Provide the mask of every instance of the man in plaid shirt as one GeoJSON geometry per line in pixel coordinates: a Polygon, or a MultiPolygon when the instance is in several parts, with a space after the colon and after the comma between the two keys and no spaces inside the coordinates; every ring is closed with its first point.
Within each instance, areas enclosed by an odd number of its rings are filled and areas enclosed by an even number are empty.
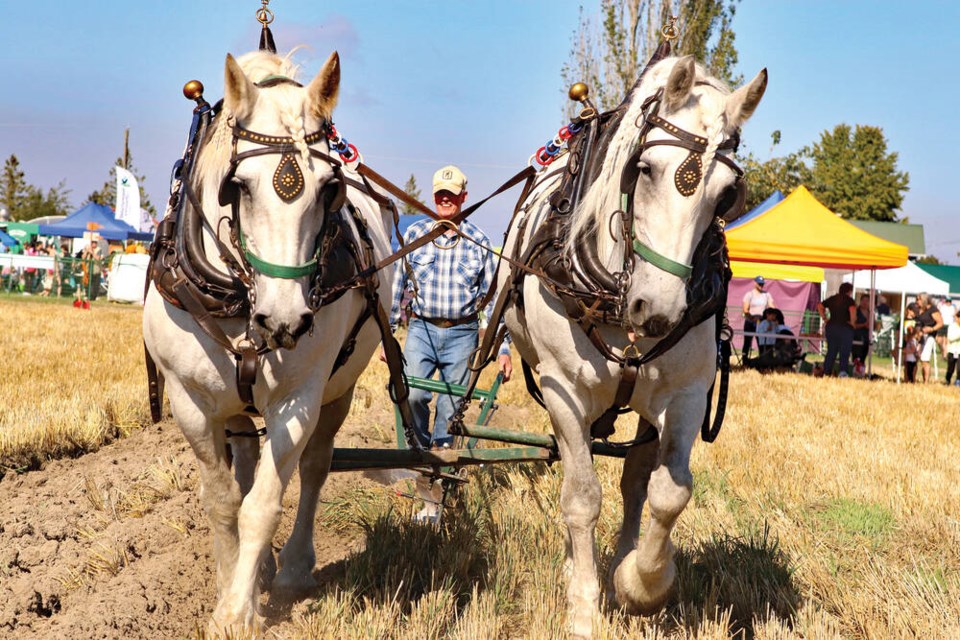
{"type": "MultiPolygon", "coordinates": [[[[494,283],[495,263],[491,253],[477,245],[491,246],[487,235],[468,220],[463,220],[458,228],[469,240],[450,230],[408,255],[407,264],[395,269],[390,323],[395,330],[400,318],[401,305],[407,291],[412,292],[411,317],[404,352],[407,375],[429,379],[438,370],[440,380],[452,384],[464,384],[468,377],[468,360],[476,348],[481,327],[478,305],[494,283]]],[[[454,411],[454,398],[439,393],[432,437],[429,429],[431,392],[411,388],[410,403],[414,416],[414,428],[422,445],[437,448],[449,447],[452,440],[446,429],[454,411]]],[[[433,176],[433,191],[438,217],[449,220],[459,213],[467,195],[467,179],[457,167],[451,165],[439,169],[433,176]]],[[[437,222],[423,219],[411,225],[404,235],[404,242],[409,243],[429,232],[437,222]]],[[[510,379],[512,368],[509,347],[505,340],[498,355],[498,363],[505,381],[510,379]]],[[[489,318],[495,302],[491,298],[484,315],[489,318]]]]}

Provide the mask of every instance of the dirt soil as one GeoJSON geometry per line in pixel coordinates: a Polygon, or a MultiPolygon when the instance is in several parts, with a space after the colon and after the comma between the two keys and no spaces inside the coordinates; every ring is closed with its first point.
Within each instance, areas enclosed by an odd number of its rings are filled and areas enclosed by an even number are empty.
{"type": "MultiPolygon", "coordinates": [[[[173,420],[166,420],[77,459],[53,460],[42,469],[19,475],[10,472],[0,482],[0,638],[35,639],[144,639],[197,637],[215,607],[216,588],[211,535],[199,500],[198,473],[194,457],[173,420]]],[[[336,578],[349,554],[363,549],[362,533],[337,533],[318,521],[316,531],[317,565],[314,574],[320,584],[336,578]]],[[[369,406],[362,420],[349,417],[337,439],[337,446],[384,446],[380,439],[392,433],[392,407],[369,406]],[[387,428],[376,434],[370,433],[369,424],[382,424],[387,428]]],[[[295,603],[270,604],[268,592],[261,595],[261,610],[271,637],[294,636],[294,621],[305,612],[312,593],[295,603]]],[[[362,486],[381,486],[355,472],[330,475],[320,499],[324,502],[362,486]]],[[[275,554],[291,532],[299,487],[295,474],[285,495],[283,517],[274,545],[275,554]]],[[[524,410],[501,406],[495,425],[522,424],[524,410]]]]}
{"type": "MultiPolygon", "coordinates": [[[[8,474],[0,483],[0,638],[125,638],[193,638],[205,624],[215,604],[216,589],[211,536],[199,499],[197,466],[192,453],[173,421],[165,421],[80,458],[50,462],[44,469],[20,475],[8,474]],[[182,490],[172,489],[148,469],[159,466],[164,469],[179,469],[182,490]]],[[[360,535],[335,533],[317,525],[317,579],[329,578],[329,569],[363,545],[360,535]]],[[[299,487],[295,478],[284,497],[284,517],[274,544],[277,552],[292,528],[299,487]]],[[[323,501],[369,481],[353,473],[332,474],[323,491],[323,501]]],[[[284,627],[295,609],[307,606],[303,602],[274,611],[263,595],[262,604],[268,627],[284,627]]],[[[344,432],[337,446],[362,446],[364,438],[344,432]]]]}

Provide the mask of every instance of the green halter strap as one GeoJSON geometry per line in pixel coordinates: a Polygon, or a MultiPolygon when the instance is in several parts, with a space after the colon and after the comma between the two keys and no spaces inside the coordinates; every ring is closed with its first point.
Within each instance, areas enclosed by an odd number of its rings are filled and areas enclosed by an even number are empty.
{"type": "MultiPolygon", "coordinates": [[[[675,261],[659,253],[650,247],[640,242],[638,239],[634,238],[632,245],[633,252],[644,260],[654,266],[683,280],[687,279],[692,275],[693,267],[687,264],[675,261]]],[[[621,193],[621,205],[624,211],[628,211],[631,204],[629,194],[621,193]]]]}
{"type": "Polygon", "coordinates": [[[312,260],[297,266],[280,265],[271,263],[262,259],[251,251],[248,247],[242,229],[239,229],[239,237],[241,248],[246,259],[255,270],[266,276],[284,279],[294,279],[305,276],[311,275],[316,270],[317,260],[316,254],[312,260]]]}

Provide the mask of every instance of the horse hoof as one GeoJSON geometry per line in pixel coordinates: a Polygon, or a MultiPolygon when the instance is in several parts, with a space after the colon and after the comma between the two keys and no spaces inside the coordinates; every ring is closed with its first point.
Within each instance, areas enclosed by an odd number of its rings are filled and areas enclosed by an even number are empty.
{"type": "Polygon", "coordinates": [[[671,560],[661,572],[644,575],[637,570],[634,551],[629,554],[617,568],[613,577],[613,587],[616,603],[627,613],[633,615],[652,615],[661,611],[672,594],[676,575],[676,564],[671,560]]]}
{"type": "Polygon", "coordinates": [[[282,568],[277,574],[273,581],[271,591],[272,594],[279,594],[296,595],[316,590],[319,585],[312,574],[312,570],[296,570],[286,571],[282,568]]]}
{"type": "Polygon", "coordinates": [[[208,626],[208,634],[210,638],[259,638],[263,627],[263,618],[259,616],[253,607],[247,606],[233,607],[226,603],[221,602],[215,610],[208,626]]]}

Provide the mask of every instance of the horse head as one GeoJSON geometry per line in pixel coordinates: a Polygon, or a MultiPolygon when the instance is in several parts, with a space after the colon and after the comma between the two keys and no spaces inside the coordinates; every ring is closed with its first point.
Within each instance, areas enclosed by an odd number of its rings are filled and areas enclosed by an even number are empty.
{"type": "Polygon", "coordinates": [[[332,53],[315,78],[306,87],[294,80],[295,68],[288,59],[261,50],[236,58],[226,55],[223,109],[211,140],[201,153],[197,164],[204,187],[204,211],[218,211],[216,219],[207,218],[219,236],[223,219],[231,220],[233,251],[246,272],[250,297],[252,326],[271,348],[293,348],[299,338],[311,329],[314,315],[308,299],[316,270],[318,242],[326,215],[343,205],[344,184],[340,172],[340,161],[332,158],[327,136],[339,91],[340,67],[338,53],[332,53]]]}
{"type": "Polygon", "coordinates": [[[680,58],[668,58],[650,68],[627,101],[625,114],[611,142],[604,165],[582,204],[594,213],[600,258],[614,271],[618,261],[633,265],[628,282],[624,310],[626,323],[642,337],[662,337],[681,319],[686,306],[695,250],[715,217],[727,219],[744,195],[742,172],[731,158],[739,140],[739,129],[754,111],[763,96],[768,78],[764,69],[753,80],[731,93],[720,81],[707,75],[694,61],[693,55],[680,58]],[[632,213],[632,238],[618,240],[608,233],[610,212],[620,209],[632,213]]]}

